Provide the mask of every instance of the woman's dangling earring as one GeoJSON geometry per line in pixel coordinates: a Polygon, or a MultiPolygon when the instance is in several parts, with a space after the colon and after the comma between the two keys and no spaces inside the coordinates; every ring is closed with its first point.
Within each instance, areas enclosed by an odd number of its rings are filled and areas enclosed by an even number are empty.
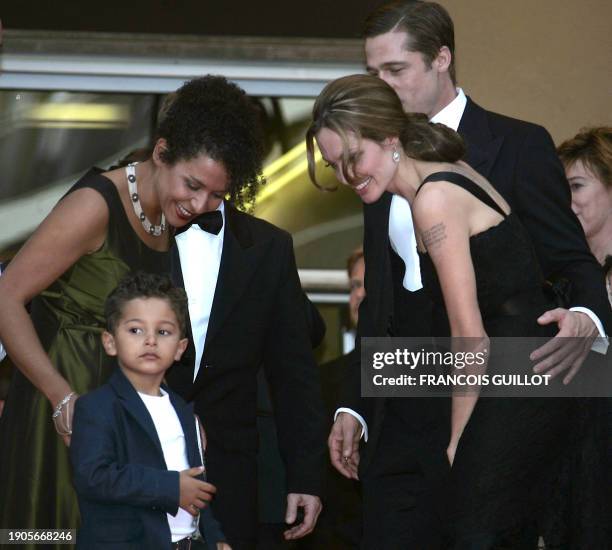
{"type": "Polygon", "coordinates": [[[392,154],[392,159],[395,163],[399,163],[400,159],[400,154],[395,147],[392,154]]]}

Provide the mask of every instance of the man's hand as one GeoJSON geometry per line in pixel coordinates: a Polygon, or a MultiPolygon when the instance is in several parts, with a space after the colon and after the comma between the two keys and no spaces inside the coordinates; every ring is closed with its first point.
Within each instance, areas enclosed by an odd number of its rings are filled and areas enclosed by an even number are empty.
{"type": "Polygon", "coordinates": [[[206,506],[206,503],[211,501],[216,491],[216,486],[196,478],[204,471],[204,467],[200,466],[181,471],[179,474],[179,506],[193,516],[197,516],[200,510],[206,506]]]}
{"type": "Polygon", "coordinates": [[[342,412],[338,414],[328,438],[328,445],[331,463],[341,474],[350,479],[358,480],[359,450],[359,442],[361,435],[361,426],[358,420],[352,415],[346,412],[342,412]]]}
{"type": "Polygon", "coordinates": [[[588,354],[595,339],[599,334],[597,328],[589,316],[581,312],[575,312],[560,308],[557,308],[546,312],[536,320],[540,325],[557,324],[559,331],[555,337],[531,353],[530,359],[536,363],[533,369],[535,373],[546,372],[554,378],[561,373],[569,369],[563,380],[563,384],[568,384],[578,372],[588,354]]]}
{"type": "Polygon", "coordinates": [[[304,508],[304,518],[301,523],[292,527],[283,533],[286,540],[293,540],[301,538],[312,532],[322,508],[321,500],[318,496],[304,494],[290,493],[287,496],[287,507],[285,520],[288,525],[296,522],[298,507],[304,508]]]}

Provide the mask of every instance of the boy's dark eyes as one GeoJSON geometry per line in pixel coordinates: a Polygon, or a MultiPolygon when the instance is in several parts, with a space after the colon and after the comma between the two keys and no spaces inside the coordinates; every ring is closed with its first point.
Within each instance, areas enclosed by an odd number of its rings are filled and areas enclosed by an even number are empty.
{"type": "Polygon", "coordinates": [[[577,191],[583,187],[583,185],[578,183],[571,183],[570,186],[571,191],[577,191]]]}
{"type": "MultiPolygon", "coordinates": [[[[134,334],[141,334],[145,331],[142,328],[138,327],[129,327],[127,332],[134,334]]],[[[159,335],[166,336],[173,334],[170,330],[166,329],[158,329],[157,332],[159,335]]]]}

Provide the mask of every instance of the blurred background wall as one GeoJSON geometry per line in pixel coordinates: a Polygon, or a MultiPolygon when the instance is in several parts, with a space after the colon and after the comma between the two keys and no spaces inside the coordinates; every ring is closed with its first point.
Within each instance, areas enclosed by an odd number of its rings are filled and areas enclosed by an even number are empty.
{"type": "MultiPolygon", "coordinates": [[[[487,108],[544,124],[557,142],[571,135],[581,126],[612,121],[610,105],[612,85],[612,1],[602,0],[440,0],[455,20],[459,79],[468,92],[487,108]]],[[[32,0],[28,2],[6,1],[0,2],[0,16],[6,29],[42,29],[171,34],[344,38],[358,38],[364,16],[380,2],[365,0],[274,0],[219,2],[208,0],[110,0],[103,2],[88,0],[32,0]]]]}
{"type": "Polygon", "coordinates": [[[612,123],[612,2],[604,0],[442,0],[442,4],[448,9],[455,23],[459,82],[485,108],[541,124],[549,129],[556,143],[574,135],[581,126],[612,123]]]}

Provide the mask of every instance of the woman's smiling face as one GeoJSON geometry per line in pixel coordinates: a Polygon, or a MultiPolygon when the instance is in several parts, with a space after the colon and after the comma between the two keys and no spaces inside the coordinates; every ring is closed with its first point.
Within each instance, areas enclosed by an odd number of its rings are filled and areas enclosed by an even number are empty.
{"type": "Polygon", "coordinates": [[[363,202],[368,203],[376,202],[387,189],[397,170],[397,163],[392,160],[393,146],[391,142],[381,144],[369,139],[358,139],[353,132],[347,132],[349,169],[348,180],[343,172],[342,161],[345,146],[339,134],[327,128],[323,128],[314,136],[325,163],[335,170],[338,181],[351,187],[359,195],[363,202]]]}
{"type": "Polygon", "coordinates": [[[210,158],[206,153],[202,153],[189,160],[181,160],[172,165],[168,165],[160,160],[157,165],[159,170],[158,189],[161,207],[169,224],[175,227],[181,227],[203,213],[216,210],[229,189],[229,176],[223,164],[210,158]]]}

